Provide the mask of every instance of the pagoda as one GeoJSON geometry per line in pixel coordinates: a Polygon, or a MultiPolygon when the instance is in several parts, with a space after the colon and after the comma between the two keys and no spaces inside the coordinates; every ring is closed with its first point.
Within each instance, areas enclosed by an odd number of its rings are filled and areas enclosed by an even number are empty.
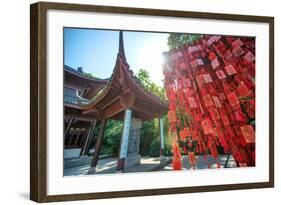
{"type": "MultiPolygon", "coordinates": [[[[144,88],[144,87],[138,79],[130,68],[125,55],[122,30],[119,35],[119,48],[115,65],[113,72],[106,86],[91,99],[86,101],[81,100],[79,104],[85,115],[90,113],[94,115],[95,119],[100,121],[100,128],[95,147],[95,151],[93,157],[89,173],[95,173],[96,165],[97,165],[103,137],[107,120],[111,119],[123,121],[123,130],[121,138],[117,165],[117,170],[124,171],[125,168],[134,166],[140,163],[141,157],[139,153],[140,133],[143,121],[159,118],[160,124],[164,125],[161,117],[168,111],[168,103],[144,88]]],[[[161,149],[163,149],[164,141],[163,132],[160,131],[160,137],[161,149]]]]}

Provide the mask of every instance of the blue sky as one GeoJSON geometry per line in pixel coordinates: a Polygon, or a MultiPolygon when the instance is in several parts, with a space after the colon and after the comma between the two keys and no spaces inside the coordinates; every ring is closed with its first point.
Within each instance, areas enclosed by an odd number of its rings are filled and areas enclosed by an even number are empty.
{"type": "MultiPolygon", "coordinates": [[[[110,30],[83,29],[69,28],[64,28],[64,63],[72,68],[83,67],[84,72],[88,72],[99,78],[109,78],[114,68],[118,50],[119,32],[110,30]]],[[[124,31],[123,34],[125,51],[126,57],[131,69],[136,73],[141,68],[148,70],[152,81],[161,86],[163,77],[161,63],[162,65],[162,52],[168,50],[167,42],[168,34],[160,33],[138,32],[128,32],[124,31]]]]}

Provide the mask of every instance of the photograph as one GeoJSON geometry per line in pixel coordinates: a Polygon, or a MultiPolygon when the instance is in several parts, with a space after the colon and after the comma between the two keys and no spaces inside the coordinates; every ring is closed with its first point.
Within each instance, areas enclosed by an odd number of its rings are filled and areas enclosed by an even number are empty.
{"type": "Polygon", "coordinates": [[[266,188],[274,187],[274,17],[161,9],[39,2],[31,5],[30,65],[31,93],[30,102],[35,111],[30,113],[30,159],[31,199],[40,202],[83,200],[122,197],[129,197],[266,188]]]}
{"type": "Polygon", "coordinates": [[[63,135],[57,137],[63,139],[63,176],[68,177],[88,175],[113,174],[123,174],[142,172],[175,172],[181,170],[189,174],[203,170],[214,169],[245,169],[256,166],[255,114],[256,40],[256,36],[244,36],[217,34],[164,32],[70,27],[63,27],[63,120],[63,135]]]}

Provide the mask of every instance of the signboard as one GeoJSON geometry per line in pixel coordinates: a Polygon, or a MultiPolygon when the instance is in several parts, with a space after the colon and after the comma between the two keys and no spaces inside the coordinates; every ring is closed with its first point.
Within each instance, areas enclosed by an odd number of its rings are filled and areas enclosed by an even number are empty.
{"type": "Polygon", "coordinates": [[[125,110],[125,116],[123,128],[123,131],[121,143],[120,158],[126,158],[127,154],[128,146],[129,134],[130,132],[131,118],[132,111],[128,109],[129,110],[125,110]]]}

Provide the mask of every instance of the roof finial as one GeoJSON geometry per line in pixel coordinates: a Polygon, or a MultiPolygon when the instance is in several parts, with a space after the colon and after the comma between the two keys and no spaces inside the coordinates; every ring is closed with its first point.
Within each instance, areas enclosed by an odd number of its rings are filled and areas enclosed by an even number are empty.
{"type": "Polygon", "coordinates": [[[123,33],[121,30],[119,33],[119,49],[118,53],[122,55],[123,55],[124,58],[125,56],[124,46],[123,39],[123,33]]]}

